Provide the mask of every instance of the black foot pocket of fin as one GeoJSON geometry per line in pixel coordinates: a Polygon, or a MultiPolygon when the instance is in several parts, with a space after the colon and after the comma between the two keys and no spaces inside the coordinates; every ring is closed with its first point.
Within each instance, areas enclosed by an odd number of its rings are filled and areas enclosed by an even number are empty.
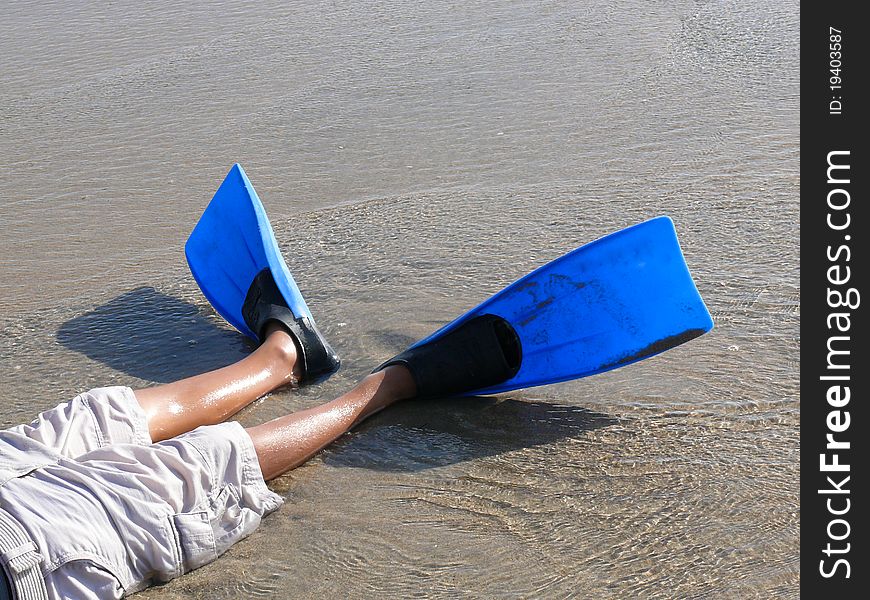
{"type": "Polygon", "coordinates": [[[313,320],[308,317],[297,317],[288,306],[277,286],[270,269],[266,267],[256,276],[247,293],[242,309],[242,314],[248,327],[256,333],[261,343],[265,340],[265,331],[268,321],[276,320],[286,327],[294,338],[301,355],[304,371],[301,382],[310,383],[327,377],[339,368],[341,360],[318,330],[313,320]]]}
{"type": "Polygon", "coordinates": [[[452,396],[486,388],[513,378],[519,370],[522,360],[522,346],[516,331],[506,320],[499,316],[487,314],[470,319],[455,329],[421,346],[409,348],[378,367],[375,372],[399,363],[409,369],[415,380],[419,397],[452,396]]]}

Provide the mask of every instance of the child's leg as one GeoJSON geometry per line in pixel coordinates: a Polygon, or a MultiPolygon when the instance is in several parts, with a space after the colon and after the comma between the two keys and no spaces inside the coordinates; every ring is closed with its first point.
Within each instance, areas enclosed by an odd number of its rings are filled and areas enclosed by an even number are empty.
{"type": "Polygon", "coordinates": [[[135,391],[135,395],[148,420],[148,427],[153,441],[165,440],[203,425],[220,423],[256,399],[278,387],[297,382],[301,374],[296,348],[292,337],[278,325],[273,323],[264,343],[251,354],[235,364],[176,382],[135,391]]]}
{"type": "MultiPolygon", "coordinates": [[[[172,383],[134,391],[137,400],[147,416],[149,431],[154,442],[171,438],[204,425],[220,423],[256,399],[278,387],[295,382],[301,374],[294,339],[278,325],[273,323],[264,343],[253,353],[237,363],[217,370],[172,383]]],[[[318,407],[294,413],[248,429],[255,446],[264,477],[271,479],[302,463],[365,418],[398,400],[415,396],[416,386],[410,372],[403,366],[395,365],[368,376],[352,390],[333,401],[318,407]]]]}
{"type": "Polygon", "coordinates": [[[332,402],[310,409],[287,415],[246,430],[253,441],[264,478],[269,480],[299,465],[364,419],[399,400],[412,397],[416,394],[416,386],[410,373],[405,367],[396,365],[369,375],[353,389],[332,402]]]}

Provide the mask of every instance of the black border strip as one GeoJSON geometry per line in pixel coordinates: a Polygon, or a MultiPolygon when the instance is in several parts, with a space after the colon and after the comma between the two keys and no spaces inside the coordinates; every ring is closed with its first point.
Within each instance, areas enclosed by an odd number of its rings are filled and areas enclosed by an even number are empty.
{"type": "Polygon", "coordinates": [[[867,494],[859,491],[868,487],[865,438],[870,434],[867,418],[867,375],[870,365],[858,359],[868,345],[864,302],[870,301],[870,297],[863,297],[868,265],[865,248],[870,219],[866,216],[868,167],[865,136],[870,134],[863,113],[869,110],[863,77],[868,68],[866,39],[870,36],[870,23],[858,17],[858,2],[830,2],[801,5],[801,275],[802,301],[801,336],[801,592],[804,597],[863,598],[868,594],[868,545],[870,541],[866,528],[867,494]],[[821,456],[826,464],[850,465],[845,467],[821,467],[821,456]],[[835,443],[828,448],[828,433],[835,443]]]}

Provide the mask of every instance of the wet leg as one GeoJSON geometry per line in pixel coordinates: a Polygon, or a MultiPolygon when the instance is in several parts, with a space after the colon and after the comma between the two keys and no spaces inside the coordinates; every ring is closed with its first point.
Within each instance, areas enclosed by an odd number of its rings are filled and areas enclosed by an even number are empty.
{"type": "Polygon", "coordinates": [[[277,324],[272,323],[264,341],[253,353],[236,363],[220,369],[175,382],[135,391],[136,398],[147,415],[150,435],[155,442],[173,437],[202,425],[220,423],[256,399],[276,388],[296,383],[301,375],[301,367],[297,357],[298,352],[292,337],[277,324]]]}
{"type": "Polygon", "coordinates": [[[416,394],[416,386],[410,373],[405,367],[396,365],[367,376],[355,388],[338,398],[321,406],[287,415],[247,429],[255,447],[264,478],[269,480],[299,465],[366,418],[399,400],[412,397],[416,394]]]}

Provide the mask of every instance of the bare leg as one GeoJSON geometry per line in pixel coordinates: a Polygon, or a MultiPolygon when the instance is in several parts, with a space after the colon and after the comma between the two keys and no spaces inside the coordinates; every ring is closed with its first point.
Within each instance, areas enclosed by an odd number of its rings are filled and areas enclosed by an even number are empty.
{"type": "Polygon", "coordinates": [[[254,443],[264,478],[269,480],[299,465],[367,417],[401,399],[413,397],[416,393],[416,387],[410,372],[402,366],[391,366],[365,378],[353,389],[335,400],[321,406],[281,417],[246,430],[254,443]]]}
{"type": "MultiPolygon", "coordinates": [[[[277,324],[272,324],[262,345],[253,353],[233,365],[176,382],[135,391],[137,399],[147,416],[150,434],[154,441],[168,439],[203,425],[220,423],[259,397],[280,386],[295,383],[301,375],[296,347],[291,336],[277,324]]],[[[413,397],[416,393],[416,386],[410,373],[402,366],[392,366],[365,378],[352,390],[327,404],[281,417],[247,430],[254,443],[264,477],[271,479],[299,465],[364,419],[401,399],[413,397]]]]}
{"type": "Polygon", "coordinates": [[[273,323],[263,344],[250,355],[235,364],[210,372],[172,383],[135,391],[136,398],[147,415],[150,434],[154,441],[164,440],[196,428],[201,425],[220,423],[259,397],[280,386],[296,383],[301,375],[294,339],[278,325],[273,323]]]}

